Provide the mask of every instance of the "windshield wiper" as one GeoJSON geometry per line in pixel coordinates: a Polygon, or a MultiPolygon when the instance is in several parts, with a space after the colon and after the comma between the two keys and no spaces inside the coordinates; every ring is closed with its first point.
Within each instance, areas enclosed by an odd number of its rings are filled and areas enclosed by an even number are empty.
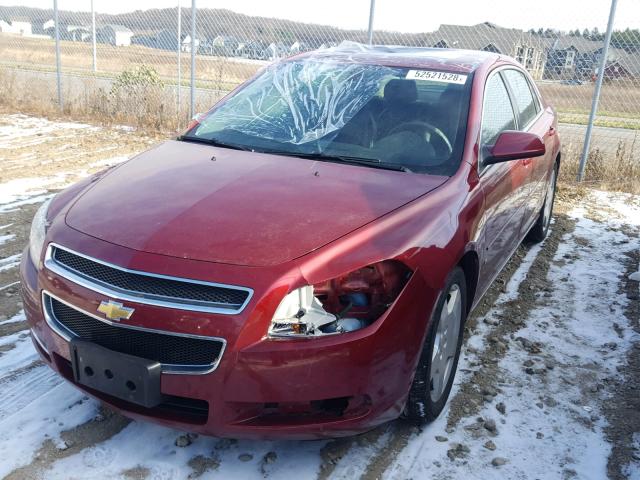
{"type": "Polygon", "coordinates": [[[375,158],[370,158],[342,155],[328,155],[316,153],[281,152],[279,151],[268,151],[267,153],[288,156],[292,156],[320,161],[358,165],[381,169],[406,172],[413,173],[410,169],[402,165],[393,163],[385,162],[375,158]]]}
{"type": "Polygon", "coordinates": [[[225,148],[244,151],[252,151],[251,148],[243,145],[233,144],[220,141],[216,139],[182,135],[177,137],[177,141],[181,141],[195,143],[199,143],[217,147],[221,148],[225,148]]]}

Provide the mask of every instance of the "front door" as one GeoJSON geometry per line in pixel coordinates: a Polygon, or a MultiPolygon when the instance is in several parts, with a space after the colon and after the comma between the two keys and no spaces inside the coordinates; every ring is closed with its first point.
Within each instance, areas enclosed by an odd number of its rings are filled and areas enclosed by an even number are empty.
{"type": "MultiPolygon", "coordinates": [[[[481,259],[479,285],[479,291],[484,291],[502,268],[521,240],[521,228],[531,175],[531,163],[529,159],[512,161],[491,165],[483,165],[482,155],[486,148],[480,148],[479,168],[480,182],[485,200],[484,213],[481,226],[482,232],[480,237],[481,259]]],[[[489,76],[485,88],[480,143],[481,147],[494,145],[500,133],[506,130],[517,130],[517,124],[513,106],[500,69],[489,76]]]]}

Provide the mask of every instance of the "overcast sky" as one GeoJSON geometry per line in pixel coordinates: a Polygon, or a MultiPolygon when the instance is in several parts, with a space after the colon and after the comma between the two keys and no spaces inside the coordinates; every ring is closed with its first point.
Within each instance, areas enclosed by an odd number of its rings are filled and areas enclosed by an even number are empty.
{"type": "MultiPolygon", "coordinates": [[[[543,27],[564,30],[598,27],[601,31],[605,31],[611,0],[376,0],[375,28],[405,32],[422,32],[435,30],[441,23],[469,25],[489,20],[501,26],[525,29],[543,27]]],[[[242,13],[338,26],[342,28],[367,28],[370,0],[197,0],[198,7],[225,8],[242,13]]],[[[94,0],[96,11],[107,13],[121,13],[139,9],[175,7],[179,0],[94,0]]],[[[619,0],[615,24],[615,29],[640,28],[640,0],[619,0]]],[[[0,0],[0,5],[20,5],[38,7],[50,7],[53,0],[0,0]]],[[[90,0],[59,0],[59,8],[67,10],[89,10],[90,0]]],[[[183,6],[191,6],[191,0],[180,0],[183,6]]]]}

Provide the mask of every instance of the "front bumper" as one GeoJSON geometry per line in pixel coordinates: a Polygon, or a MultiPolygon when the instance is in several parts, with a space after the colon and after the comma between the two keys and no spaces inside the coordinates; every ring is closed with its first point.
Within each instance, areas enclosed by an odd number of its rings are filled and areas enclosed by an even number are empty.
{"type": "MultiPolygon", "coordinates": [[[[77,384],[79,388],[133,418],[149,420],[177,428],[209,435],[236,438],[277,438],[308,439],[354,435],[398,417],[402,410],[411,383],[434,298],[418,275],[413,275],[398,299],[376,323],[357,332],[316,339],[266,339],[265,335],[270,318],[283,294],[281,285],[266,283],[256,273],[255,296],[242,314],[232,316],[189,312],[144,304],[127,303],[137,311],[131,321],[141,327],[193,335],[209,335],[226,339],[226,348],[215,371],[204,374],[161,374],[160,388],[167,401],[155,407],[145,408],[77,384]]],[[[26,251],[21,262],[22,289],[25,311],[37,349],[45,361],[64,378],[75,384],[71,366],[68,342],[45,322],[41,298],[44,290],[85,312],[95,312],[100,302],[109,298],[56,275],[46,269],[36,269],[26,251]]],[[[95,249],[104,255],[106,247],[112,259],[131,257],[132,253],[120,247],[103,245],[94,239],[95,249]]],[[[138,263],[151,264],[160,260],[156,256],[137,252],[138,263]]],[[[162,258],[168,269],[173,269],[171,263],[185,260],[162,258]]]]}

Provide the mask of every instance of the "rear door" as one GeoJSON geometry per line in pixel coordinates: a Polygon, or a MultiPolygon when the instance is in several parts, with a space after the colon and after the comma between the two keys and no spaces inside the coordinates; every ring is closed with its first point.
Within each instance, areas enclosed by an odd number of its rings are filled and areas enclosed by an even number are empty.
{"type": "Polygon", "coordinates": [[[516,114],[518,130],[525,131],[536,134],[542,138],[545,143],[547,152],[545,156],[528,159],[524,159],[522,163],[528,171],[528,176],[522,222],[522,234],[524,235],[536,219],[544,201],[546,180],[549,170],[550,160],[553,150],[553,136],[555,132],[553,111],[543,111],[541,102],[536,92],[525,73],[519,70],[510,68],[502,71],[503,76],[510,93],[516,114]]]}
{"type": "Polygon", "coordinates": [[[485,199],[485,205],[481,238],[482,260],[480,272],[480,291],[484,291],[506,262],[521,240],[521,229],[524,207],[529,186],[530,169],[527,163],[521,160],[517,160],[491,165],[483,165],[483,155],[486,155],[486,148],[494,144],[498,137],[504,130],[517,130],[516,117],[509,92],[502,76],[502,70],[498,70],[490,74],[485,86],[480,142],[479,176],[485,199]]]}

